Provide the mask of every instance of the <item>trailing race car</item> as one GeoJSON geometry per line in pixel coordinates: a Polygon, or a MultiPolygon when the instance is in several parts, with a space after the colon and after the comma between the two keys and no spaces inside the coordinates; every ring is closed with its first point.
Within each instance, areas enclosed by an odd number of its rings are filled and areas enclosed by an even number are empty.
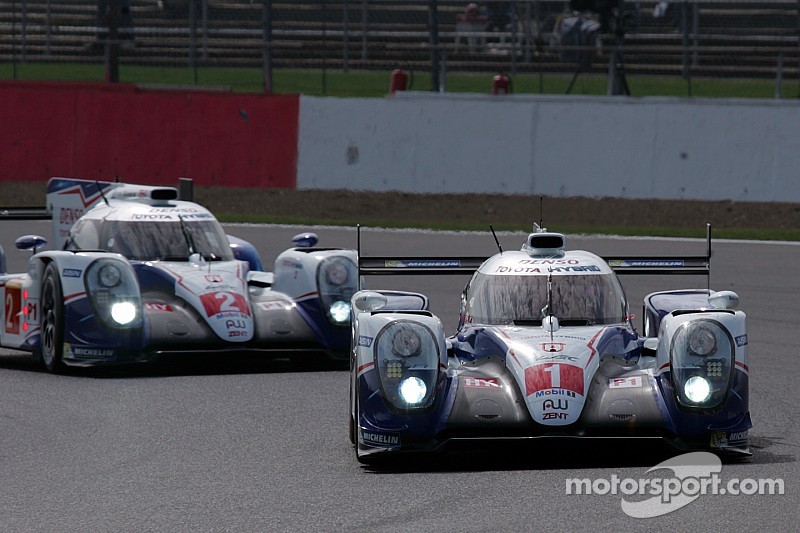
{"type": "Polygon", "coordinates": [[[352,250],[314,247],[318,238],[311,232],[294,237],[294,247],[278,255],[273,273],[263,272],[259,256],[252,244],[226,235],[215,217],[199,204],[177,200],[178,190],[173,188],[55,178],[48,181],[47,208],[52,213],[54,250],[39,251],[47,240],[33,234],[17,239],[16,247],[33,250],[27,273],[0,275],[0,288],[4,303],[0,346],[34,352],[49,371],[58,371],[64,364],[81,366],[145,361],[162,354],[228,351],[322,351],[334,357],[346,358],[349,345],[350,298],[357,289],[356,251],[352,250]]]}
{"type": "Polygon", "coordinates": [[[350,436],[360,462],[369,462],[404,452],[441,450],[451,442],[550,437],[638,437],[663,439],[680,449],[716,451],[735,456],[749,456],[748,368],[746,319],[733,292],[696,289],[651,293],[644,299],[644,337],[634,329],[625,296],[616,273],[647,274],[709,274],[711,242],[709,227],[707,255],[694,257],[602,258],[585,251],[566,251],[564,235],[542,231],[537,227],[519,251],[502,251],[487,260],[472,257],[440,258],[359,257],[359,274],[474,273],[463,292],[457,333],[446,337],[440,320],[429,312],[425,295],[392,291],[360,291],[353,296],[350,411],[350,436]]]}

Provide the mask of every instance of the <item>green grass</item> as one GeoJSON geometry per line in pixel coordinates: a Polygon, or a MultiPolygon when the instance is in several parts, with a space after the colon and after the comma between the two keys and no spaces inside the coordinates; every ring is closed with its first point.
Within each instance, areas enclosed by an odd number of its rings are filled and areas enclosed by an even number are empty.
{"type": "MultiPolygon", "coordinates": [[[[382,97],[388,94],[390,71],[276,70],[273,74],[273,92],[280,93],[343,97],[382,97]]],[[[120,68],[120,82],[128,83],[177,85],[224,88],[239,92],[263,92],[263,72],[256,68],[206,68],[129,66],[122,64],[120,68]]],[[[689,82],[680,78],[629,76],[628,81],[633,96],[775,98],[775,84],[774,80],[694,79],[689,82]]],[[[0,68],[0,79],[75,81],[103,82],[106,77],[103,64],[1,63],[0,68]]],[[[572,75],[540,75],[526,73],[512,77],[513,89],[516,94],[565,94],[572,75]]],[[[490,94],[492,73],[449,73],[446,80],[447,92],[490,94]]],[[[578,95],[604,95],[607,91],[607,78],[603,75],[584,75],[577,77],[570,94],[578,95]]],[[[426,73],[412,73],[412,90],[426,91],[431,89],[430,76],[426,73]]],[[[800,88],[796,82],[785,82],[783,89],[784,98],[797,97],[800,88]]]]}

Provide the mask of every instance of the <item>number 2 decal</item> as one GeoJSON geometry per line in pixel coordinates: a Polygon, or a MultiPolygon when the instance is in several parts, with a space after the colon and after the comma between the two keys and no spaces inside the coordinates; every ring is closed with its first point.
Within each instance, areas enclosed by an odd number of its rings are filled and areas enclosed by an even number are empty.
{"type": "Polygon", "coordinates": [[[250,315],[249,308],[246,301],[242,295],[233,292],[219,291],[217,292],[212,292],[200,295],[200,298],[207,316],[211,317],[221,313],[238,313],[250,315]]]}
{"type": "Polygon", "coordinates": [[[223,312],[241,311],[235,299],[235,295],[227,292],[219,292],[214,295],[217,300],[225,300],[219,304],[219,310],[223,312]]]}
{"type": "Polygon", "coordinates": [[[21,297],[19,289],[9,288],[7,286],[4,305],[5,321],[5,332],[11,334],[19,334],[19,328],[20,324],[19,319],[19,313],[21,305],[21,297]]]}

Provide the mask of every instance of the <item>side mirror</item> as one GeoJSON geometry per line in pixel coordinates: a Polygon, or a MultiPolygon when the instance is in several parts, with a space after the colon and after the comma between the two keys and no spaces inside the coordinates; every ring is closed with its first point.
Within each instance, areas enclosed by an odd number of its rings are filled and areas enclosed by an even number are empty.
{"type": "Polygon", "coordinates": [[[35,235],[26,235],[18,238],[15,242],[15,247],[20,250],[31,250],[36,254],[37,249],[42,247],[47,244],[47,240],[41,236],[35,235]]]}
{"type": "Polygon", "coordinates": [[[306,248],[315,246],[318,242],[318,236],[314,233],[306,232],[308,233],[301,233],[296,235],[292,238],[292,242],[295,247],[302,248],[306,248]]]}
{"type": "Polygon", "coordinates": [[[360,311],[365,312],[375,311],[384,307],[388,301],[386,296],[380,293],[372,291],[358,291],[352,298],[353,306],[360,311]]]}
{"type": "Polygon", "coordinates": [[[708,298],[709,305],[713,308],[718,309],[726,309],[730,310],[738,308],[739,300],[738,294],[732,291],[719,291],[711,294],[708,298]]]}
{"type": "Polygon", "coordinates": [[[658,348],[659,344],[659,339],[655,337],[651,337],[644,340],[643,349],[649,351],[656,352],[658,348]]]}

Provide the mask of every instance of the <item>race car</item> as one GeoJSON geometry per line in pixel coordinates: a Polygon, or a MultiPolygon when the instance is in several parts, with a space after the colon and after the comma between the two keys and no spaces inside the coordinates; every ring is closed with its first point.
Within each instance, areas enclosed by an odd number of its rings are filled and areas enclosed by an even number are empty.
{"type": "Polygon", "coordinates": [[[748,342],[745,313],[736,309],[740,298],[733,292],[694,289],[654,292],[644,297],[644,335],[637,334],[618,274],[709,274],[712,237],[709,229],[705,256],[602,258],[588,251],[566,250],[566,236],[535,227],[519,251],[501,251],[489,259],[470,257],[364,257],[359,250],[359,274],[473,274],[462,293],[459,323],[455,334],[446,336],[441,320],[428,310],[428,299],[420,293],[361,289],[353,297],[349,433],[360,463],[379,462],[406,452],[440,451],[455,443],[468,445],[501,440],[526,441],[544,438],[643,438],[666,442],[679,449],[715,451],[725,456],[748,457],[748,431],[752,427],[748,404],[748,342]]]}
{"type": "Polygon", "coordinates": [[[53,219],[52,249],[43,250],[47,239],[32,234],[17,239],[16,248],[32,251],[27,273],[0,275],[0,288],[4,302],[0,346],[32,352],[49,371],[58,371],[66,365],[84,366],[145,361],[168,354],[231,351],[264,351],[283,355],[319,351],[346,361],[349,347],[350,300],[357,287],[356,250],[315,247],[318,239],[312,232],[296,235],[293,247],[278,255],[273,272],[264,272],[256,248],[242,239],[226,235],[216,218],[200,204],[178,200],[177,188],[59,178],[48,181],[47,208],[53,219]]]}

